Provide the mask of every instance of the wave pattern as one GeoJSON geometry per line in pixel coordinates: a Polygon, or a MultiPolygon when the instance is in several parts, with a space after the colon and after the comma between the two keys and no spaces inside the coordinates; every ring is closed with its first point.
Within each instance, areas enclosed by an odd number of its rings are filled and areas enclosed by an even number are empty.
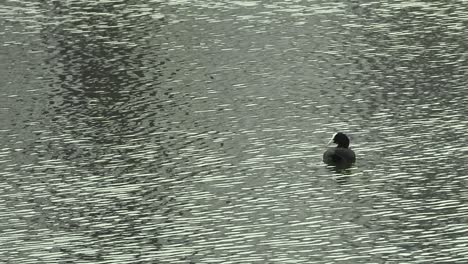
{"type": "Polygon", "coordinates": [[[468,11],[462,1],[445,2],[399,1],[388,3],[374,1],[341,3],[326,1],[150,1],[144,2],[116,0],[91,2],[71,1],[7,1],[1,4],[0,94],[2,127],[0,141],[0,258],[6,263],[357,263],[464,263],[468,260],[466,219],[468,215],[465,136],[468,109],[465,104],[468,62],[465,40],[468,11]],[[321,164],[321,155],[331,134],[338,130],[348,132],[359,160],[354,168],[338,172],[321,164]]]}

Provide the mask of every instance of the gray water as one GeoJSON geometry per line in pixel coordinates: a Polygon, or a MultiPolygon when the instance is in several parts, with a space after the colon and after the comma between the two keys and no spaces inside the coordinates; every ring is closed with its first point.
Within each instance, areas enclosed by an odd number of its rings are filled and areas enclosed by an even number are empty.
{"type": "Polygon", "coordinates": [[[467,142],[468,51],[467,40],[468,7],[464,1],[219,1],[206,0],[132,1],[3,1],[0,5],[0,263],[383,263],[468,263],[467,142]],[[321,156],[330,137],[336,130],[348,133],[358,162],[348,170],[338,171],[321,163],[321,156]]]}

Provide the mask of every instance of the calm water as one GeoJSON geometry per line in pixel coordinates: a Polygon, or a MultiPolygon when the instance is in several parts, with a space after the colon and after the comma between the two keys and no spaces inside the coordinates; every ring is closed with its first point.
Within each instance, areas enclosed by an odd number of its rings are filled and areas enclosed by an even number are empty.
{"type": "Polygon", "coordinates": [[[0,8],[0,263],[406,263],[468,263],[468,150],[466,146],[468,79],[467,44],[468,7],[464,1],[282,1],[183,1],[83,1],[3,1],[0,8]],[[338,172],[323,165],[320,159],[329,138],[336,131],[348,132],[359,160],[352,169],[338,172]]]}

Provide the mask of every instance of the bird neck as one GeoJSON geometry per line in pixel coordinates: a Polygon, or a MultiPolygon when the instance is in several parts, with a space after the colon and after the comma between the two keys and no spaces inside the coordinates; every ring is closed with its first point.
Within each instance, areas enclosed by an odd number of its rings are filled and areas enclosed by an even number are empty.
{"type": "Polygon", "coordinates": [[[339,143],[337,147],[340,148],[348,148],[349,147],[349,143],[340,143],[340,145],[339,143]]]}

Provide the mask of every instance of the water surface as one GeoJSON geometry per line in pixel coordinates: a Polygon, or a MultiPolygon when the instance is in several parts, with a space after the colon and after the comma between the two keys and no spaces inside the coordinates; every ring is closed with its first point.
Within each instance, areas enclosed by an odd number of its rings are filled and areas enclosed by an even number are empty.
{"type": "Polygon", "coordinates": [[[468,11],[463,2],[377,1],[171,1],[163,2],[105,1],[90,3],[72,0],[59,2],[7,1],[0,5],[0,94],[0,134],[0,258],[6,263],[466,263],[468,259],[468,219],[465,132],[468,128],[466,34],[468,11]],[[358,160],[353,168],[338,172],[322,164],[321,157],[329,137],[338,130],[350,135],[358,160]]]}

